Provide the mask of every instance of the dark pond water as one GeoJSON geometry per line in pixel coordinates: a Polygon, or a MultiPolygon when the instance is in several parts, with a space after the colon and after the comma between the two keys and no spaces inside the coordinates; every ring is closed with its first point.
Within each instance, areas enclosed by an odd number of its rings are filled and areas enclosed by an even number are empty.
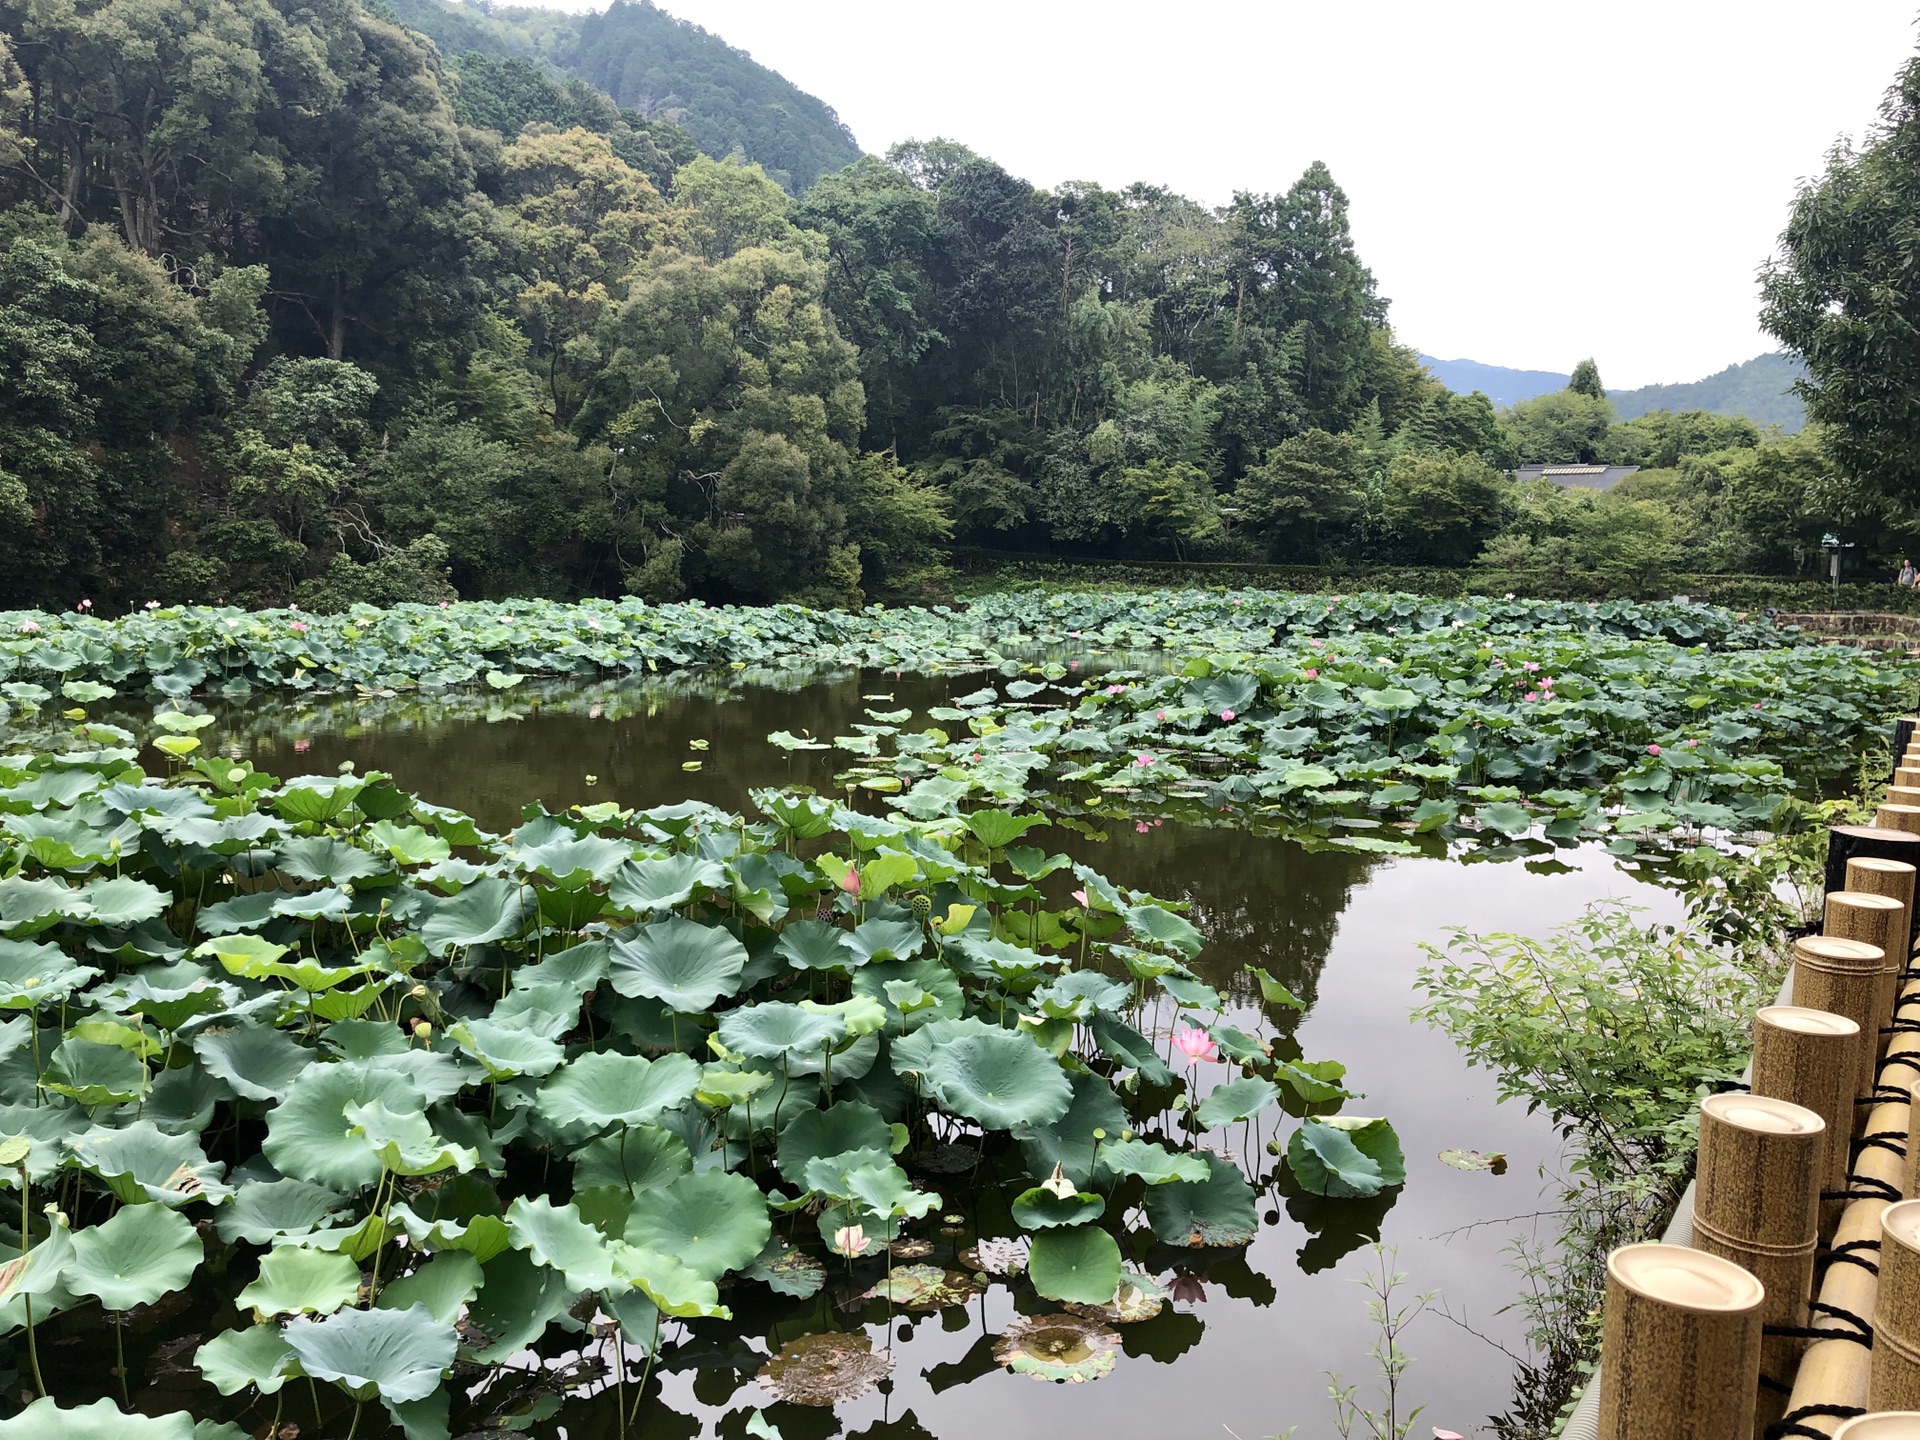
{"type": "MultiPolygon", "coordinates": [[[[1210,944],[1195,968],[1235,1001],[1234,1023],[1251,1030],[1262,1019],[1242,967],[1261,965],[1311,1002],[1304,1016],[1267,1016],[1267,1031],[1291,1032],[1308,1059],[1341,1059],[1361,1098],[1347,1112],[1390,1116],[1406,1147],[1409,1181],[1399,1194],[1371,1203],[1286,1199],[1245,1255],[1192,1274],[1191,1298],[1124,1332],[1126,1353],[1110,1375],[1090,1385],[1051,1386],[995,1367],[990,1346],[1014,1311],[1008,1290],[996,1288],[968,1309],[916,1320],[865,1315],[876,1346],[892,1338],[897,1362],[889,1389],[831,1411],[774,1406],[752,1378],[767,1354],[800,1333],[855,1325],[862,1317],[830,1309],[833,1294],[700,1327],[664,1357],[661,1395],[634,1432],[648,1437],[741,1436],[751,1411],[766,1407],[788,1440],[830,1435],[1014,1440],[1086,1433],[1116,1437],[1280,1436],[1297,1425],[1301,1439],[1334,1435],[1326,1371],[1372,1389],[1374,1329],[1356,1279],[1378,1263],[1366,1244],[1376,1235],[1395,1248],[1407,1295],[1434,1290],[1447,1314],[1428,1313],[1404,1337],[1415,1360],[1406,1392],[1426,1408],[1414,1436],[1435,1425],[1475,1435],[1511,1398],[1511,1350],[1523,1350],[1518,1317],[1501,1313],[1519,1289],[1505,1251],[1541,1197],[1540,1172],[1556,1155],[1551,1130],[1513,1105],[1497,1105],[1491,1077],[1468,1069],[1447,1038],[1409,1020],[1422,941],[1440,941],[1447,926],[1544,932],[1602,896],[1628,895],[1654,918],[1675,918],[1678,903],[1593,852],[1560,852],[1560,865],[1475,864],[1318,851],[1236,829],[1119,822],[1102,842],[1055,828],[1044,838],[1123,883],[1187,903],[1210,944]],[[1507,1154],[1505,1175],[1458,1171],[1436,1157],[1451,1147],[1507,1154]]],[[[978,676],[931,679],[852,673],[805,682],[760,676],[520,689],[502,695],[255,700],[221,717],[212,742],[279,775],[331,771],[344,761],[391,772],[402,786],[508,829],[525,802],[654,804],[692,796],[741,810],[751,786],[805,783],[828,791],[843,752],[784,753],[764,741],[770,731],[847,734],[866,708],[920,710],[981,685],[978,676]]],[[[599,1404],[570,1402],[539,1433],[613,1435],[612,1395],[599,1404]]],[[[1143,1257],[1164,1283],[1183,1257],[1160,1250],[1143,1257]]]]}

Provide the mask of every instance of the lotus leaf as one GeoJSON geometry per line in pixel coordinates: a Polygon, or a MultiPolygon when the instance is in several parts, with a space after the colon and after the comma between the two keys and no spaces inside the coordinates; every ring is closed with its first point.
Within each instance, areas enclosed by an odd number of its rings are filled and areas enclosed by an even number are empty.
{"type": "Polygon", "coordinates": [[[995,1275],[1011,1275],[1023,1272],[1027,1266],[1031,1246],[1026,1236],[984,1239],[960,1254],[962,1263],[977,1271],[995,1275]]]}
{"type": "Polygon", "coordinates": [[[764,1247],[771,1232],[765,1199],[749,1177],[716,1169],[685,1174],[649,1195],[649,1202],[629,1219],[625,1238],[629,1244],[673,1257],[693,1273],[711,1280],[751,1263],[764,1247]]]}
{"type": "Polygon", "coordinates": [[[1096,1153],[1105,1142],[1094,1135],[1103,1130],[1106,1137],[1117,1138],[1130,1127],[1129,1117],[1108,1082],[1094,1073],[1082,1071],[1069,1076],[1073,1098],[1065,1114],[1047,1125],[1022,1126],[1015,1132],[1030,1172],[1043,1176],[1059,1166],[1077,1187],[1092,1184],[1096,1153]]]}
{"type": "Polygon", "coordinates": [[[406,1110],[416,1095],[407,1078],[398,1072],[377,1069],[365,1061],[311,1066],[291,1085],[284,1099],[268,1114],[268,1132],[262,1148],[268,1158],[285,1177],[306,1180],[348,1195],[378,1181],[384,1172],[379,1159],[347,1120],[347,1107],[381,1100],[391,1109],[406,1110]]]}
{"type": "Polygon", "coordinates": [[[819,1260],[806,1252],[790,1246],[775,1236],[752,1264],[743,1271],[746,1276],[766,1284],[778,1294],[803,1299],[809,1298],[818,1293],[825,1283],[825,1268],[819,1260]]]}
{"type": "Polygon", "coordinates": [[[73,1153],[83,1168],[99,1176],[119,1200],[131,1205],[154,1201],[173,1209],[199,1199],[219,1204],[234,1192],[220,1181],[226,1166],[208,1160],[194,1135],[167,1135],[147,1120],[118,1129],[93,1128],[73,1142],[73,1153]]]}
{"type": "Polygon", "coordinates": [[[1280,1090],[1269,1081],[1255,1077],[1230,1080],[1216,1087],[1195,1107],[1195,1115],[1203,1127],[1209,1128],[1252,1119],[1280,1098],[1280,1090]]]}
{"type": "Polygon", "coordinates": [[[1043,815],[1014,815],[997,809],[983,809],[966,816],[966,827],[980,842],[991,850],[1001,850],[1023,836],[1029,830],[1049,823],[1043,815]]]}
{"type": "Polygon", "coordinates": [[[666,910],[685,904],[701,889],[716,890],[726,885],[726,876],[722,867],[715,862],[688,855],[673,855],[664,858],[632,861],[623,866],[612,878],[608,893],[613,903],[625,910],[643,914],[666,910]]]}
{"type": "Polygon", "coordinates": [[[1203,943],[1200,932],[1183,917],[1157,905],[1136,905],[1128,907],[1124,913],[1129,927],[1135,934],[1173,950],[1191,959],[1199,954],[1203,943]]]}
{"type": "Polygon", "coordinates": [[[636,1126],[651,1124],[663,1113],[691,1099],[701,1082],[701,1067],[687,1055],[672,1054],[653,1061],[640,1057],[603,1052],[580,1056],[542,1084],[536,1102],[542,1114],[555,1124],[600,1129],[611,1125],[636,1126]]]}
{"type": "Polygon", "coordinates": [[[1172,1083],[1172,1074],[1151,1043],[1133,1027],[1112,1017],[1103,1015],[1094,1017],[1090,1027],[1096,1042],[1104,1052],[1122,1064],[1137,1071],[1144,1082],[1150,1085],[1163,1086],[1172,1083]]]}
{"type": "Polygon", "coordinates": [[[379,1098],[362,1104],[350,1103],[344,1107],[344,1116],[354,1132],[372,1149],[384,1168],[392,1174],[410,1176],[433,1174],[452,1168],[464,1173],[479,1163],[477,1151],[451,1144],[435,1133],[427,1118],[416,1110],[393,1111],[379,1098]]]}
{"type": "Polygon", "coordinates": [[[781,1060],[790,1055],[801,1056],[816,1055],[837,1045],[847,1035],[845,1021],[832,1012],[807,1009],[798,1004],[770,1001],[734,1009],[722,1017],[717,1031],[720,1042],[734,1053],[767,1060],[781,1060]]]}
{"type": "Polygon", "coordinates": [[[881,1301],[910,1310],[934,1310],[969,1304],[980,1292],[968,1274],[931,1265],[909,1264],[891,1268],[886,1277],[863,1292],[858,1298],[864,1301],[881,1301]]]}
{"type": "Polygon", "coordinates": [[[275,1246],[262,1259],[258,1276],[239,1292],[235,1302],[243,1308],[251,1308],[260,1319],[289,1314],[329,1314],[354,1302],[362,1282],[359,1266],[346,1255],[291,1246],[275,1246]]]}
{"type": "Polygon", "coordinates": [[[26,1406],[19,1414],[0,1422],[0,1440],[196,1440],[194,1422],[183,1412],[157,1418],[123,1413],[114,1402],[104,1399],[82,1406],[62,1408],[51,1397],[43,1397],[26,1406]]]}
{"type": "Polygon", "coordinates": [[[845,932],[838,927],[819,920],[800,920],[789,924],[782,929],[776,950],[794,969],[848,971],[855,964],[853,955],[843,942],[845,932]]]}
{"type": "Polygon", "coordinates": [[[1253,1193],[1239,1169],[1216,1155],[1200,1155],[1210,1170],[1209,1178],[1198,1183],[1181,1180],[1149,1186],[1143,1199],[1153,1234],[1161,1243],[1178,1247],[1230,1247],[1248,1244],[1255,1236],[1258,1226],[1253,1193]]]}
{"type": "Polygon", "coordinates": [[[574,1291],[611,1289],[616,1283],[614,1245],[582,1218],[577,1205],[554,1206],[546,1197],[521,1197],[508,1206],[506,1221],[514,1248],[526,1250],[537,1263],[563,1274],[574,1291]]]}
{"type": "Polygon", "coordinates": [[[1152,1187],[1173,1182],[1203,1183],[1209,1179],[1211,1173],[1203,1158],[1197,1156],[1175,1154],[1160,1145],[1137,1139],[1106,1141],[1099,1150],[1099,1164],[1116,1175],[1139,1178],[1152,1187]]]}
{"type": "Polygon", "coordinates": [[[465,1053],[480,1062],[490,1079],[499,1080],[522,1076],[537,1078],[551,1074],[564,1062],[564,1049],[555,1041],[526,1028],[490,1019],[477,1019],[462,1022],[450,1028],[447,1034],[465,1053]]]}
{"type": "Polygon", "coordinates": [[[611,1187],[637,1191],[658,1190],[691,1170],[693,1161],[685,1141],[658,1126],[639,1126],[603,1136],[575,1152],[574,1184],[578,1190],[611,1187]]]}
{"type": "Polygon", "coordinates": [[[192,1223],[175,1211],[157,1205],[130,1205],[98,1224],[73,1233],[74,1255],[65,1280],[71,1290],[98,1298],[105,1310],[122,1311],[150,1303],[186,1285],[204,1257],[204,1246],[192,1223]]]}
{"type": "Polygon", "coordinates": [[[277,868],[296,879],[331,885],[345,884],[387,873],[393,868],[389,863],[336,837],[328,836],[310,836],[289,841],[278,849],[277,868]]]}
{"type": "Polygon", "coordinates": [[[62,1000],[101,974],[97,968],[75,964],[58,947],[37,942],[0,938],[0,1010],[30,1010],[48,1001],[62,1000]]]}
{"type": "Polygon", "coordinates": [[[1361,1198],[1377,1194],[1381,1189],[1405,1182],[1404,1160],[1396,1134],[1383,1118],[1329,1117],[1324,1120],[1307,1119],[1289,1140],[1287,1150],[1288,1166],[1305,1191],[1334,1198],[1361,1198]]]}
{"type": "Polygon", "coordinates": [[[845,945],[855,964],[909,960],[924,946],[926,937],[920,926],[909,920],[868,919],[854,928],[845,938],[845,945]]]}
{"type": "Polygon", "coordinates": [[[870,1149],[884,1156],[891,1154],[894,1138],[889,1124],[876,1108],[854,1101],[842,1101],[822,1110],[803,1110],[784,1126],[779,1136],[776,1163],[781,1174],[792,1184],[806,1184],[806,1168],[814,1159],[870,1149]]]}
{"type": "Polygon", "coordinates": [[[757,1381],[778,1400],[796,1405],[833,1406],[861,1398],[893,1372],[894,1360],[890,1351],[874,1351],[871,1340],[863,1333],[827,1333],[804,1336],[787,1343],[758,1371],[757,1381]]]}
{"type": "Polygon", "coordinates": [[[206,1028],[194,1036],[193,1049],[209,1073],[224,1081],[238,1094],[250,1100],[271,1101],[284,1094],[316,1058],[312,1050],[300,1045],[282,1031],[258,1026],[245,1026],[233,1029],[206,1028]]]}
{"type": "Polygon", "coordinates": [[[1011,1203],[1011,1215],[1015,1223],[1028,1230],[1038,1230],[1088,1223],[1099,1219],[1105,1212],[1105,1202],[1098,1194],[1071,1191],[1063,1197],[1042,1185],[1026,1190],[1011,1203]]]}
{"type": "Polygon", "coordinates": [[[736,993],[748,958],[745,947],[726,930],[675,917],[641,927],[633,936],[616,941],[612,947],[611,984],[621,995],[658,1000],[681,1013],[697,1013],[711,1008],[718,999],[736,993]]]}
{"type": "Polygon", "coordinates": [[[562,1315],[577,1293],[561,1273],[541,1265],[522,1250],[505,1250],[483,1261],[484,1283],[469,1309],[469,1322],[480,1334],[471,1347],[482,1364],[500,1361],[518,1352],[539,1336],[556,1316],[562,1315]]]}
{"type": "Polygon", "coordinates": [[[1070,1304],[1067,1308],[1074,1313],[1092,1319],[1102,1320],[1109,1324],[1134,1324],[1153,1319],[1161,1312],[1171,1291],[1150,1276],[1130,1269],[1123,1269],[1121,1282],[1113,1300],[1101,1306],[1070,1304]]]}
{"type": "Polygon", "coordinates": [[[285,1342],[278,1325],[269,1323],[223,1332],[199,1346],[193,1361],[204,1377],[223,1395],[231,1396],[251,1386],[264,1396],[276,1395],[288,1380],[300,1374],[294,1350],[285,1342]]]}
{"type": "Polygon", "coordinates": [[[518,932],[525,924],[536,900],[531,888],[509,879],[490,877],[473,881],[453,896],[436,903],[421,929],[420,937],[432,954],[443,955],[452,950],[502,939],[518,932]]]}
{"type": "MultiPolygon", "coordinates": [[[[1066,1113],[1074,1094],[1061,1065],[1025,1035],[1012,1031],[984,1029],[961,1034],[936,1048],[924,1073],[927,1084],[947,1109],[991,1129],[1050,1124],[1066,1113]]],[[[915,1033],[926,1037],[935,1027],[930,1026],[915,1033]]]]}
{"type": "Polygon", "coordinates": [[[1099,1305],[1109,1303],[1116,1295],[1122,1272],[1119,1246],[1107,1231],[1089,1223],[1062,1228],[1044,1229],[1032,1236],[1028,1275],[1038,1293],[1049,1299],[1099,1305]]]}
{"type": "Polygon", "coordinates": [[[484,1265],[510,1248],[510,1234],[503,1219],[499,1215],[486,1214],[471,1216],[465,1222],[449,1219],[423,1220],[404,1204],[391,1207],[391,1215],[404,1229],[411,1243],[431,1251],[458,1251],[471,1254],[484,1265]]]}
{"type": "Polygon", "coordinates": [[[348,776],[306,776],[288,780],[272,800],[275,807],[284,817],[297,822],[321,824],[335,820],[349,808],[366,783],[364,779],[348,776]]]}
{"type": "Polygon", "coordinates": [[[148,1088],[149,1078],[146,1064],[138,1054],[117,1046],[93,1043],[72,1036],[62,1041],[49,1058],[42,1080],[41,1087],[90,1107],[128,1102],[137,1098],[148,1088]]]}
{"type": "Polygon", "coordinates": [[[453,1326],[435,1321],[424,1306],[416,1305],[406,1310],[346,1310],[324,1320],[292,1320],[283,1333],[306,1375],[336,1382],[356,1399],[380,1398],[398,1402],[423,1399],[439,1387],[442,1372],[452,1364],[458,1344],[453,1326]]]}
{"type": "Polygon", "coordinates": [[[230,1201],[219,1210],[215,1225],[220,1238],[230,1244],[242,1240],[258,1245],[268,1245],[281,1236],[307,1236],[344,1207],[346,1202],[333,1192],[305,1181],[284,1178],[241,1185],[230,1201]]]}

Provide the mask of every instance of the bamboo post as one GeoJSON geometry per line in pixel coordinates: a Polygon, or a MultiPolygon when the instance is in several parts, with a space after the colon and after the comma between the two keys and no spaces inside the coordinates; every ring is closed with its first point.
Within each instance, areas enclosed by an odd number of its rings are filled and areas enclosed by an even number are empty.
{"type": "Polygon", "coordinates": [[[1920,1412],[1883,1412],[1858,1417],[1845,1421],[1835,1433],[1834,1440],[1920,1440],[1920,1412]]]}
{"type": "MultiPolygon", "coordinates": [[[[1702,1101],[1693,1223],[1694,1247],[1733,1262],[1762,1281],[1766,1297],[1761,1312],[1763,1326],[1800,1330],[1807,1326],[1812,1287],[1819,1203],[1827,1128],[1820,1114],[1789,1101],[1729,1092],[1702,1101]]],[[[1759,1375],[1771,1383],[1757,1392],[1756,1433],[1780,1417],[1786,1388],[1796,1370],[1805,1339],[1794,1334],[1763,1337],[1759,1375]]]]}
{"type": "MultiPolygon", "coordinates": [[[[1871,857],[1901,861],[1920,867],[1920,832],[1876,826],[1837,826],[1830,829],[1823,890],[1829,892],[1857,888],[1847,883],[1846,863],[1853,858],[1871,857]]],[[[1920,939],[1920,922],[1910,925],[1909,951],[1920,939]]]]}
{"type": "Polygon", "coordinates": [[[1869,1411],[1912,1410],[1920,1407],[1920,1200],[1906,1200],[1889,1207],[1882,1217],[1883,1235],[1879,1261],[1880,1271],[1873,1321],[1875,1339],[1868,1397],[1869,1411]]]}
{"type": "Polygon", "coordinates": [[[1906,1142],[1904,1178],[1900,1188],[1904,1199],[1920,1198],[1920,1135],[1915,1132],[1915,1124],[1920,1121],[1920,1084],[1907,1087],[1910,1095],[1908,1132],[1906,1142]]]}
{"type": "Polygon", "coordinates": [[[1833,1197],[1821,1203],[1819,1234],[1830,1237],[1844,1207],[1838,1196],[1845,1188],[1850,1156],[1848,1141],[1853,1129],[1854,1100],[1851,1065],[1861,1031],[1855,1021],[1831,1013],[1794,1006],[1774,1006],[1761,1009],[1756,1016],[1750,1085],[1753,1094],[1786,1101],[1813,1111],[1826,1124],[1821,1143],[1820,1192],[1833,1197]]]}
{"type": "MultiPolygon", "coordinates": [[[[1914,897],[1916,866],[1902,861],[1869,856],[1851,857],[1846,863],[1846,891],[1881,895],[1900,901],[1902,913],[1889,922],[1887,967],[1883,971],[1885,991],[1882,1024],[1898,1018],[1897,1005],[1910,952],[1913,929],[1911,912],[1914,897]],[[1902,952],[1903,937],[1908,950],[1902,952]]],[[[1883,1037],[1892,1033],[1883,1029],[1882,1052],[1886,1049],[1883,1037]]]]}
{"type": "MultiPolygon", "coordinates": [[[[1906,960],[1901,951],[1905,936],[1906,907],[1900,900],[1888,895],[1849,890],[1827,894],[1825,898],[1823,934],[1830,937],[1855,940],[1881,949],[1883,958],[1866,1053],[1875,1064],[1883,1052],[1899,993],[1906,960]]],[[[1849,871],[1859,862],[1849,862],[1849,871]]]]}
{"type": "Polygon", "coordinates": [[[1920,807],[1890,803],[1879,805],[1875,819],[1875,828],[1888,828],[1920,834],[1920,807]]]}
{"type": "Polygon", "coordinates": [[[1884,803],[1913,806],[1920,805],[1920,788],[1914,787],[1899,783],[1888,785],[1884,803]]]}
{"type": "Polygon", "coordinates": [[[1879,1025],[1878,1006],[1884,953],[1879,946],[1859,941],[1825,936],[1795,940],[1791,1002],[1797,1007],[1827,1011],[1853,1021],[1860,1031],[1853,1039],[1854,1061],[1847,1071],[1853,1078],[1854,1096],[1864,1098],[1872,1092],[1879,1025]]]}
{"type": "MultiPolygon", "coordinates": [[[[1810,1328],[1835,1338],[1814,1338],[1804,1353],[1783,1418],[1821,1436],[1832,1436],[1847,1415],[1865,1410],[1871,1364],[1870,1334],[1831,1311],[1866,1317],[1871,1316],[1878,1284],[1874,1273],[1862,1263],[1830,1263],[1821,1279],[1818,1302],[1824,1308],[1815,1312],[1810,1328]],[[1835,1407],[1844,1413],[1839,1417],[1826,1412],[1835,1407]]],[[[1885,1200],[1865,1199],[1849,1203],[1835,1234],[1834,1252],[1870,1263],[1879,1244],[1880,1216],[1889,1205],[1885,1200]]]]}
{"type": "Polygon", "coordinates": [[[1739,1266],[1702,1250],[1657,1244],[1633,1244],[1616,1249],[1607,1259],[1597,1440],[1751,1440],[1761,1345],[1762,1284],[1739,1266]]]}
{"type": "Polygon", "coordinates": [[[1903,756],[1896,766],[1892,783],[1903,787],[1920,786],[1920,766],[1913,763],[1908,758],[1903,756]]]}

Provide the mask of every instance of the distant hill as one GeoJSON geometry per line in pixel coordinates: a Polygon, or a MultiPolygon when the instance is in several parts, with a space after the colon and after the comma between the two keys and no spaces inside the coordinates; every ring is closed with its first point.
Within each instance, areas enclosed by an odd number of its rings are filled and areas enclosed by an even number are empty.
{"type": "Polygon", "coordinates": [[[1478,390],[1486,394],[1497,407],[1506,407],[1532,397],[1566,388],[1570,374],[1514,369],[1481,363],[1470,359],[1443,360],[1422,354],[1418,357],[1431,373],[1452,391],[1463,394],[1478,390]]]}
{"type": "Polygon", "coordinates": [[[1730,367],[1706,379],[1689,383],[1655,385],[1627,391],[1608,391],[1620,419],[1625,420],[1657,410],[1704,410],[1713,413],[1742,416],[1762,426],[1777,424],[1790,433],[1805,427],[1804,403],[1789,387],[1806,373],[1799,361],[1781,353],[1769,353],[1730,367]]]}
{"type": "Polygon", "coordinates": [[[802,192],[823,174],[845,167],[861,156],[860,146],[832,108],[703,28],[669,15],[648,0],[616,0],[605,12],[577,14],[527,7],[493,7],[452,0],[384,0],[385,7],[399,22],[428,36],[448,59],[470,52],[544,62],[566,76],[580,78],[644,118],[672,120],[684,128],[705,153],[722,158],[737,148],[796,194],[802,192]]]}

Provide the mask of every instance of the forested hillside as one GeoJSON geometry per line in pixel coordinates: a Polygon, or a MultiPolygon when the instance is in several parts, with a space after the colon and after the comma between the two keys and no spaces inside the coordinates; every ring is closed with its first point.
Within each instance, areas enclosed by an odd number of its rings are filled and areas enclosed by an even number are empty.
{"type": "Polygon", "coordinates": [[[569,77],[581,79],[645,122],[666,120],[682,126],[705,153],[722,159],[737,149],[792,192],[804,191],[822,174],[845,167],[860,156],[859,146],[829,106],[703,29],[665,13],[648,0],[617,0],[602,12],[574,13],[531,7],[482,7],[455,0],[382,0],[394,19],[430,37],[448,60],[475,53],[497,58],[538,59],[569,77]]]}
{"type": "Polygon", "coordinates": [[[957,143],[910,143],[824,176],[797,201],[755,165],[703,155],[690,134],[517,56],[471,50],[447,62],[426,39],[352,0],[95,0],[86,8],[0,3],[0,521],[10,540],[0,605],[293,600],[315,607],[410,597],[617,594],[829,601],[921,593],[948,543],[1090,555],[1448,564],[1490,559],[1646,575],[1674,567],[1794,570],[1826,528],[1845,527],[1817,441],[1767,442],[1746,422],[1664,412],[1618,424],[1590,362],[1559,391],[1505,410],[1439,385],[1389,330],[1386,302],[1349,235],[1346,196],[1324,165],[1213,210],[1158,187],[1037,189],[957,143]],[[1501,472],[1526,459],[1618,458],[1650,472],[1604,497],[1511,483],[1501,472]]]}
{"type": "Polygon", "coordinates": [[[1787,354],[1769,353],[1730,367],[1698,382],[1649,386],[1634,390],[1609,392],[1619,417],[1627,420],[1658,410],[1697,410],[1742,417],[1762,426],[1778,425],[1791,434],[1805,426],[1805,405],[1791,387],[1806,374],[1805,367],[1787,354]]]}

